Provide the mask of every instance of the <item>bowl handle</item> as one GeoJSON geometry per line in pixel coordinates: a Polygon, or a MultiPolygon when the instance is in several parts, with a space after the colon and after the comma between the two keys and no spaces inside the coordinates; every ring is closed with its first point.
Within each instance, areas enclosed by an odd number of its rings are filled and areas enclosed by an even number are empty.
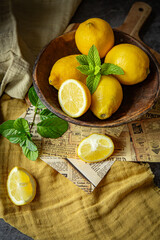
{"type": "Polygon", "coordinates": [[[152,10],[152,8],[147,4],[143,2],[135,2],[132,6],[126,18],[125,19],[123,24],[117,28],[117,29],[129,34],[130,35],[141,41],[139,37],[139,32],[144,23],[150,14],[152,10]]]}

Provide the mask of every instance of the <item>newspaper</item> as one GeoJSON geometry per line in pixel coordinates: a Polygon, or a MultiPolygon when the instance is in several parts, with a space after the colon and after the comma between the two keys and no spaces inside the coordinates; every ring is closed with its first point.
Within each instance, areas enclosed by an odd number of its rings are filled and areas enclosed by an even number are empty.
{"type": "MultiPolygon", "coordinates": [[[[32,128],[31,132],[33,140],[37,146],[40,153],[39,157],[48,164],[83,190],[88,193],[92,192],[102,179],[107,173],[110,169],[115,160],[119,155],[118,150],[115,159],[109,159],[105,161],[97,163],[86,163],[79,159],[76,152],[78,145],[82,139],[86,137],[92,133],[97,133],[110,135],[113,138],[118,138],[123,130],[124,126],[117,127],[111,128],[96,128],[84,127],[76,125],[69,123],[69,127],[68,132],[64,133],[62,137],[55,139],[42,138],[37,132],[36,125],[40,120],[38,113],[35,117],[35,124],[32,128]]],[[[26,112],[25,119],[30,123],[32,123],[34,116],[34,112],[35,108],[31,105],[26,112]]]]}
{"type": "Polygon", "coordinates": [[[108,159],[115,161],[137,161],[135,151],[133,147],[133,144],[132,139],[130,135],[129,129],[127,125],[128,124],[125,124],[123,130],[120,135],[120,136],[116,138],[112,138],[115,146],[114,154],[108,159]]]}
{"type": "Polygon", "coordinates": [[[124,126],[120,126],[118,131],[115,127],[111,130],[112,129],[100,128],[86,127],[73,124],[69,123],[69,128],[67,132],[63,134],[63,136],[57,139],[45,138],[42,139],[42,156],[49,154],[50,156],[54,156],[54,158],[58,157],[59,158],[66,158],[80,159],[77,155],[77,151],[76,151],[79,144],[83,139],[93,133],[106,134],[111,136],[112,137],[119,137],[120,134],[124,126]]]}
{"type": "MultiPolygon", "coordinates": [[[[141,118],[136,121],[116,127],[110,128],[97,128],[80,126],[69,123],[69,128],[66,133],[64,133],[62,137],[55,139],[47,138],[43,138],[36,132],[36,126],[33,126],[32,131],[32,139],[38,147],[40,153],[39,157],[45,162],[76,185],[88,193],[92,192],[102,179],[108,172],[115,161],[131,161],[135,162],[139,161],[150,162],[160,162],[160,140],[159,136],[160,132],[160,97],[157,102],[150,111],[141,118]],[[104,161],[97,163],[86,163],[79,159],[77,155],[77,148],[81,140],[93,133],[106,134],[112,138],[115,148],[114,152],[111,157],[104,161]]],[[[25,118],[30,124],[33,120],[34,116],[34,106],[30,106],[26,112],[25,118]]],[[[37,124],[40,120],[38,113],[35,118],[35,124],[37,124]]]]}
{"type": "Polygon", "coordinates": [[[132,139],[134,147],[136,153],[137,161],[150,162],[160,162],[160,118],[156,118],[154,119],[147,119],[139,121],[135,121],[129,124],[128,124],[132,139]]]}
{"type": "Polygon", "coordinates": [[[160,132],[160,95],[157,101],[149,112],[148,112],[139,119],[136,121],[129,123],[128,125],[131,137],[132,145],[134,149],[136,155],[135,156],[135,161],[146,162],[160,162],[160,136],[159,138],[160,132]]]}

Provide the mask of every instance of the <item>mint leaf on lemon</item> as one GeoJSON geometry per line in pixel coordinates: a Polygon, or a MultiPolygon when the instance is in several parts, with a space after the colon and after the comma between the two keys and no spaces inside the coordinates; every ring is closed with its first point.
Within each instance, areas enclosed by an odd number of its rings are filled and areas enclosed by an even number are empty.
{"type": "Polygon", "coordinates": [[[99,53],[95,45],[91,45],[93,46],[89,49],[88,55],[85,55],[83,54],[76,57],[77,60],[81,65],[76,68],[82,73],[86,75],[88,75],[86,83],[88,88],[89,88],[91,94],[93,94],[97,88],[101,78],[101,75],[107,75],[111,74],[120,75],[124,74],[124,73],[123,69],[116,65],[109,63],[105,63],[101,64],[101,60],[99,54],[99,53]]]}
{"type": "Polygon", "coordinates": [[[114,64],[108,63],[103,63],[101,67],[101,74],[103,75],[107,75],[111,74],[120,75],[124,74],[124,71],[118,66],[114,64]]]}
{"type": "Polygon", "coordinates": [[[87,56],[88,62],[89,64],[95,67],[96,66],[101,66],[101,62],[99,54],[97,49],[95,45],[92,45],[92,46],[89,51],[87,56]]]}
{"type": "Polygon", "coordinates": [[[94,69],[92,69],[88,66],[90,65],[81,65],[76,68],[83,74],[88,75],[93,73],[94,71],[94,69]]]}
{"type": "Polygon", "coordinates": [[[100,71],[101,70],[100,66],[95,66],[94,76],[95,75],[97,75],[100,71]]]}
{"type": "Polygon", "coordinates": [[[98,85],[101,78],[101,74],[99,73],[96,75],[90,75],[88,76],[86,81],[87,85],[87,86],[89,89],[91,94],[93,94],[97,88],[98,85]]]}
{"type": "Polygon", "coordinates": [[[82,65],[88,65],[88,62],[87,55],[81,54],[83,55],[78,55],[76,58],[78,62],[82,65]]]}

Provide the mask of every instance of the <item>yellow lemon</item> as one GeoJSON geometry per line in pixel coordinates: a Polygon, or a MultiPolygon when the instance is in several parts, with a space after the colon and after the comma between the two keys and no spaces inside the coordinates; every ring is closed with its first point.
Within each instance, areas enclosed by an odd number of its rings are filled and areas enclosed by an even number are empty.
{"type": "Polygon", "coordinates": [[[87,20],[80,24],[76,31],[75,36],[75,40],[77,47],[82,54],[88,55],[88,52],[92,45],[95,45],[98,50],[101,59],[102,58],[106,55],[106,54],[112,47],[114,44],[114,34],[112,29],[109,23],[102,19],[98,18],[91,18],[87,20]]]}
{"type": "Polygon", "coordinates": [[[64,82],[61,85],[58,92],[58,99],[61,107],[64,112],[68,115],[75,118],[78,117],[79,117],[85,113],[89,108],[91,103],[91,95],[89,90],[85,84],[77,80],[71,79],[69,79],[64,82]]]}
{"type": "Polygon", "coordinates": [[[86,162],[92,163],[93,162],[99,162],[104,160],[108,158],[113,153],[114,149],[114,144],[110,137],[100,134],[92,134],[85,138],[80,142],[80,143],[77,150],[77,155],[78,153],[79,158],[86,162]]]}
{"type": "Polygon", "coordinates": [[[34,199],[36,192],[36,182],[32,175],[26,170],[20,167],[15,166],[10,172],[8,176],[7,183],[7,188],[8,194],[12,202],[16,205],[24,205],[29,203],[34,199]]]}
{"type": "Polygon", "coordinates": [[[127,85],[132,85],[141,82],[146,79],[148,74],[149,74],[149,58],[147,54],[141,49],[135,45],[129,44],[123,43],[125,44],[119,44],[113,47],[107,54],[105,58],[105,62],[108,63],[112,63],[122,68],[124,72],[124,75],[116,75],[116,76],[121,83],[127,85]]]}
{"type": "Polygon", "coordinates": [[[86,83],[86,75],[82,74],[76,67],[80,66],[80,65],[76,59],[76,56],[79,56],[75,54],[76,55],[69,55],[65,57],[59,59],[53,66],[50,73],[49,80],[49,84],[52,85],[58,90],[60,86],[65,80],[70,79],[76,79],[83,82],[84,83],[86,83]]]}
{"type": "Polygon", "coordinates": [[[91,110],[94,114],[96,116],[100,119],[105,119],[110,117],[113,113],[117,111],[121,104],[123,97],[123,93],[121,85],[118,80],[114,77],[109,75],[105,76],[103,75],[101,78],[100,82],[95,92],[92,94],[91,99],[91,106],[90,108],[91,110]]]}

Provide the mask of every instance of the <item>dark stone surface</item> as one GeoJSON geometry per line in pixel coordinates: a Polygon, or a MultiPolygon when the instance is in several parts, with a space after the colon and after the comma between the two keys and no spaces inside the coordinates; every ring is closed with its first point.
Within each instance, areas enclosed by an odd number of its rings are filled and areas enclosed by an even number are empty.
{"type": "MultiPolygon", "coordinates": [[[[109,22],[113,29],[114,28],[120,26],[124,21],[133,3],[138,2],[134,0],[127,0],[129,1],[123,0],[91,0],[93,1],[88,0],[84,0],[81,4],[77,10],[77,11],[71,20],[71,22],[82,22],[92,17],[99,17],[109,22]]],[[[150,15],[140,32],[140,37],[146,44],[154,49],[159,52],[160,52],[160,13],[159,15],[160,9],[160,1],[154,0],[144,0],[146,1],[141,1],[148,4],[152,7],[152,11],[150,15]]]]}
{"type": "MultiPolygon", "coordinates": [[[[131,0],[83,0],[79,7],[77,11],[71,20],[71,22],[81,22],[86,20],[92,17],[98,17],[108,21],[113,28],[120,26],[123,22],[129,11],[132,5],[132,4],[137,1],[131,0]]],[[[146,0],[142,2],[148,3],[152,8],[152,12],[145,24],[141,30],[140,35],[141,39],[149,46],[156,50],[156,51],[160,52],[160,1],[154,0],[146,0]]],[[[3,219],[0,219],[0,240],[31,240],[31,238],[21,233],[16,229],[9,225],[10,224],[5,223],[3,219]]],[[[160,187],[160,163],[151,163],[150,166],[155,175],[155,179],[154,180],[156,185],[160,187]]]]}

